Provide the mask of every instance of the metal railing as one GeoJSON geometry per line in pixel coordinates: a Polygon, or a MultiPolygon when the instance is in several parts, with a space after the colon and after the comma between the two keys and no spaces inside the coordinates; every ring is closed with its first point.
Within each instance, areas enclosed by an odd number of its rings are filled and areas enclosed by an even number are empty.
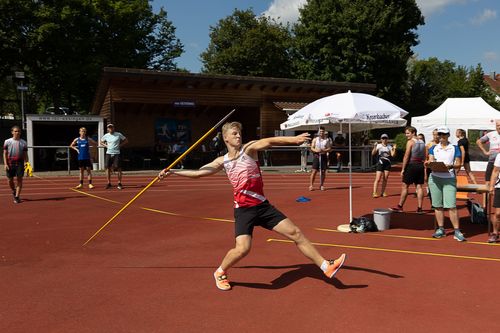
{"type": "MultiPolygon", "coordinates": [[[[45,162],[49,161],[55,164],[66,164],[67,172],[68,170],[68,175],[71,175],[71,150],[74,150],[69,146],[57,146],[39,145],[34,146],[28,146],[28,151],[31,149],[33,153],[33,159],[41,159],[45,162]],[[35,154],[36,149],[41,149],[50,150],[54,149],[53,157],[49,157],[47,154],[45,157],[46,151],[40,154],[36,155],[35,154]],[[64,152],[64,154],[57,154],[62,153],[62,149],[64,152]]],[[[96,148],[100,149],[106,147],[98,146],[90,146],[90,148],[96,148]]],[[[33,161],[29,161],[33,164],[36,170],[37,166],[33,161]]],[[[100,158],[97,156],[97,160],[100,158]]],[[[92,163],[93,162],[91,158],[92,163]]]]}
{"type": "MultiPolygon", "coordinates": [[[[272,165],[272,152],[296,152],[301,155],[306,153],[307,157],[308,162],[313,153],[311,152],[310,147],[300,146],[274,146],[267,149],[262,152],[263,162],[266,167],[272,165]]],[[[374,147],[366,145],[364,146],[352,146],[351,150],[353,154],[359,154],[359,159],[360,160],[356,159],[359,164],[353,165],[352,168],[360,169],[364,171],[369,170],[373,167],[372,158],[371,152],[374,147]]],[[[348,161],[348,147],[334,147],[330,154],[334,154],[335,152],[339,152],[345,153],[344,160],[343,162],[347,165],[348,161]]]]}

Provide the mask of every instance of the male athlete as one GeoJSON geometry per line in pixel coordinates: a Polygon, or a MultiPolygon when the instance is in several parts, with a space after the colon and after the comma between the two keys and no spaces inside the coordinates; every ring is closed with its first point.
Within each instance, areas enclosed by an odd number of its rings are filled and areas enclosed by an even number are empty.
{"type": "Polygon", "coordinates": [[[97,142],[91,138],[87,136],[87,131],[85,127],[81,127],[79,130],[79,137],[75,138],[70,145],[71,148],[78,152],[78,163],[80,171],[79,180],[79,184],[75,188],[79,189],[83,187],[83,183],[84,173],[87,169],[88,179],[88,185],[89,189],[93,189],[95,187],[92,183],[92,166],[90,154],[90,144],[97,146],[97,142]]]}
{"type": "Polygon", "coordinates": [[[316,249],[293,222],[269,203],[263,193],[263,184],[261,171],[258,162],[258,151],[277,145],[299,145],[309,139],[309,134],[305,133],[294,137],[274,137],[262,139],[243,144],[241,136],[242,126],[239,122],[231,122],[223,125],[222,134],[228,153],[223,156],[218,157],[213,161],[197,170],[162,170],[159,174],[160,179],[170,174],[193,178],[197,178],[212,175],[224,169],[233,187],[234,199],[235,233],[235,247],[227,252],[218,269],[214,273],[216,287],[222,290],[230,290],[231,286],[228,280],[226,272],[235,264],[250,252],[252,239],[253,227],[261,226],[269,230],[273,230],[293,241],[304,255],[321,268],[325,275],[331,279],[343,264],[346,256],[344,253],[336,260],[325,260],[316,249]]]}
{"type": "Polygon", "coordinates": [[[12,138],[5,140],[3,148],[3,158],[6,175],[8,179],[8,184],[12,191],[13,198],[13,202],[17,204],[21,202],[20,195],[22,189],[23,183],[24,170],[25,166],[28,161],[27,148],[27,144],[25,140],[21,139],[21,129],[18,125],[11,127],[12,138]],[[16,178],[16,183],[14,182],[14,178],[16,178]]]}

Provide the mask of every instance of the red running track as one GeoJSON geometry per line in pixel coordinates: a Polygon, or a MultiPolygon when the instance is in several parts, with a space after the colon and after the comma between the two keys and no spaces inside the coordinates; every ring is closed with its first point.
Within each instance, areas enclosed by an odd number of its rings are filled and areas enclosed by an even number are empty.
{"type": "MultiPolygon", "coordinates": [[[[124,176],[124,190],[104,190],[104,177],[96,177],[94,190],[74,191],[75,177],[26,178],[22,204],[13,205],[10,191],[3,185],[0,190],[1,219],[0,242],[1,293],[0,312],[0,332],[259,332],[369,332],[424,332],[493,332],[498,314],[496,291],[500,267],[500,247],[486,244],[486,226],[470,225],[464,205],[460,204],[461,224],[469,242],[457,243],[451,235],[441,240],[432,240],[433,216],[430,212],[423,215],[414,214],[417,199],[410,197],[405,208],[412,212],[392,214],[390,231],[366,234],[343,234],[335,231],[337,225],[348,223],[348,174],[327,174],[327,191],[308,192],[308,175],[265,172],[265,192],[271,202],[291,218],[317,246],[325,257],[333,258],[345,251],[348,255],[345,267],[331,280],[324,278],[321,271],[300,254],[293,244],[266,230],[256,229],[252,253],[229,272],[234,289],[226,293],[215,288],[212,274],[233,242],[232,201],[230,185],[223,175],[194,180],[174,176],[152,187],[86,246],[81,245],[126,203],[138,193],[154,176],[124,176]],[[309,203],[299,203],[294,200],[301,195],[311,198],[309,203]]],[[[400,185],[395,173],[391,175],[388,198],[371,199],[373,174],[353,174],[354,216],[369,214],[376,208],[392,206],[397,203],[400,185]]],[[[423,208],[431,208],[427,200],[423,208]]]]}

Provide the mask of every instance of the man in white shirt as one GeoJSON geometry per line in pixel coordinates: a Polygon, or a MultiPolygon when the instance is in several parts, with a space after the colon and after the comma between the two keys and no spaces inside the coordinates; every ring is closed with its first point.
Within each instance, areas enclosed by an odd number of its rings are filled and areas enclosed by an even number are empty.
{"type": "Polygon", "coordinates": [[[122,134],[114,130],[114,124],[108,124],[107,129],[108,133],[104,135],[101,139],[101,144],[107,148],[105,160],[106,168],[107,182],[106,189],[112,188],[111,181],[111,174],[112,170],[117,171],[118,175],[118,184],[117,188],[121,190],[123,187],[121,182],[122,180],[122,174],[120,152],[120,148],[124,145],[128,143],[128,139],[122,134]]]}

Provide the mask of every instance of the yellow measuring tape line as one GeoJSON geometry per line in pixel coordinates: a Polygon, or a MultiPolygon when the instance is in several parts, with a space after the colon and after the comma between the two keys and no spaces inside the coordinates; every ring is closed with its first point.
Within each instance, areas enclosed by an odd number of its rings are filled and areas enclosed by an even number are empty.
{"type": "MultiPolygon", "coordinates": [[[[428,237],[408,236],[402,235],[392,235],[388,234],[372,233],[366,233],[364,234],[368,236],[383,237],[396,238],[413,239],[431,241],[441,241],[441,239],[432,238],[428,237]]],[[[495,246],[500,246],[500,243],[492,243],[480,242],[468,241],[463,245],[470,244],[478,245],[495,246]]],[[[316,230],[321,231],[330,232],[343,233],[337,230],[324,228],[313,228],[316,230]]]]}
{"type": "MultiPolygon", "coordinates": [[[[483,260],[486,261],[495,261],[500,262],[500,258],[479,257],[473,256],[465,256],[441,253],[423,252],[404,250],[391,249],[368,247],[348,245],[331,244],[325,243],[312,243],[313,245],[320,246],[335,247],[357,249],[375,251],[398,253],[410,254],[421,255],[433,256],[454,258],[461,259],[483,260]]],[[[292,240],[271,239],[266,240],[270,242],[295,243],[292,240]]]]}
{"type": "MultiPolygon", "coordinates": [[[[206,217],[187,215],[171,212],[156,209],[144,207],[139,208],[144,210],[158,213],[173,216],[190,218],[207,220],[225,222],[230,223],[234,223],[234,220],[224,219],[220,218],[206,217]]],[[[112,200],[82,191],[76,190],[78,189],[69,188],[69,190],[86,195],[90,197],[110,202],[117,204],[122,204],[124,203],[112,200]]]]}

